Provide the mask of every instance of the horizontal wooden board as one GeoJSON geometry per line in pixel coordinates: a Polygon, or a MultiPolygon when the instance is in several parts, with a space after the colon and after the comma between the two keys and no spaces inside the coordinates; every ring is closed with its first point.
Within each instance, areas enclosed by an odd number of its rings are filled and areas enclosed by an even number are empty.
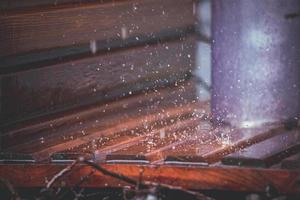
{"type": "Polygon", "coordinates": [[[194,66],[195,43],[193,36],[170,42],[161,43],[126,49],[111,53],[107,53],[82,59],[51,65],[38,69],[15,73],[0,77],[2,88],[1,107],[2,105],[1,120],[2,124],[34,117],[93,103],[109,101],[114,99],[132,95],[142,90],[145,90],[166,85],[171,85],[189,78],[194,66]]]}
{"type": "Polygon", "coordinates": [[[47,8],[25,11],[9,11],[0,13],[0,56],[4,56],[22,53],[72,45],[75,46],[84,43],[88,43],[93,40],[105,40],[115,38],[126,38],[132,36],[155,33],[168,28],[179,28],[193,25],[195,20],[193,12],[194,0],[166,0],[162,1],[158,0],[129,0],[127,1],[120,1],[104,3],[82,4],[79,6],[57,6],[54,8],[47,8]]]}
{"type": "Polygon", "coordinates": [[[36,8],[42,6],[55,6],[65,4],[78,4],[90,2],[106,2],[110,0],[41,0],[1,0],[0,3],[0,9],[3,11],[11,10],[22,9],[36,8]]]}
{"type": "MultiPolygon", "coordinates": [[[[300,175],[300,171],[295,170],[293,171],[273,169],[268,170],[255,168],[214,167],[207,167],[158,165],[116,164],[108,164],[98,163],[104,168],[110,171],[128,176],[136,180],[140,180],[142,171],[142,181],[150,181],[197,190],[224,190],[250,192],[258,192],[265,193],[266,187],[274,187],[278,193],[300,194],[300,191],[298,179],[300,175]]],[[[45,187],[45,176],[49,181],[56,174],[68,166],[68,164],[52,164],[12,164],[10,165],[0,164],[0,176],[4,179],[9,180],[16,188],[23,187],[45,187]]],[[[81,187],[91,187],[100,188],[113,187],[122,188],[129,184],[115,179],[99,172],[95,172],[88,181],[82,182],[81,187]]],[[[66,187],[71,187],[76,185],[81,179],[92,172],[92,168],[85,165],[78,165],[69,173],[63,179],[64,183],[66,187]]],[[[61,181],[57,181],[55,185],[61,188],[61,181]]]]}
{"type": "Polygon", "coordinates": [[[121,160],[126,160],[139,159],[146,160],[153,163],[159,161],[163,159],[161,156],[164,149],[172,149],[171,146],[189,139],[196,136],[195,131],[196,133],[197,126],[201,123],[201,119],[193,118],[194,117],[186,119],[182,119],[175,123],[169,126],[165,126],[155,131],[150,132],[145,139],[140,141],[140,142],[135,144],[110,153],[107,156],[106,160],[110,161],[121,160]]]}
{"type": "Polygon", "coordinates": [[[278,135],[256,144],[229,155],[223,158],[222,161],[223,164],[232,165],[244,166],[263,167],[268,167],[279,162],[286,157],[295,153],[300,152],[300,134],[299,130],[290,131],[284,132],[278,135]]]}
{"type": "Polygon", "coordinates": [[[5,75],[27,70],[40,68],[65,62],[72,61],[89,57],[94,56],[98,56],[102,54],[115,52],[120,51],[125,49],[151,45],[159,43],[171,42],[192,35],[196,36],[194,31],[195,31],[193,26],[187,26],[189,27],[177,28],[169,28],[153,34],[149,35],[139,35],[137,40],[137,36],[131,37],[124,39],[113,39],[102,41],[93,41],[89,44],[84,44],[73,46],[67,46],[50,49],[44,49],[39,51],[3,57],[1,57],[0,68],[0,75],[5,75]],[[91,47],[93,44],[93,51],[91,51],[91,47]]]}

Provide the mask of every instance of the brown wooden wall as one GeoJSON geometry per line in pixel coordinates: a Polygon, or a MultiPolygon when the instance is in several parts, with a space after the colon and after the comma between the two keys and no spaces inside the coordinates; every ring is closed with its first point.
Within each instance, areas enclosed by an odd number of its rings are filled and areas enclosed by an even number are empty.
{"type": "Polygon", "coordinates": [[[23,1],[17,0],[9,1],[3,0],[0,4],[0,78],[1,109],[0,125],[4,126],[25,120],[99,102],[105,102],[136,94],[142,91],[173,84],[190,78],[194,65],[194,55],[195,39],[193,35],[195,21],[193,12],[195,5],[194,0],[139,0],[99,1],[85,0],[41,1],[31,0],[23,1]]]}

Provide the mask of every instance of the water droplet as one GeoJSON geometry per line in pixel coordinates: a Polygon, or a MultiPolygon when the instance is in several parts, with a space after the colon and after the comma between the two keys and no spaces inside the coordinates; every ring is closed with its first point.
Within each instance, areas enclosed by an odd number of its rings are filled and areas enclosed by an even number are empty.
{"type": "Polygon", "coordinates": [[[165,131],[166,130],[162,129],[160,131],[160,137],[161,139],[165,138],[165,131]]]}
{"type": "Polygon", "coordinates": [[[97,52],[97,44],[95,40],[91,40],[90,43],[90,49],[93,55],[94,54],[97,52]]]}
{"type": "Polygon", "coordinates": [[[121,37],[122,39],[126,39],[128,36],[128,29],[125,27],[121,27],[121,37]]]}

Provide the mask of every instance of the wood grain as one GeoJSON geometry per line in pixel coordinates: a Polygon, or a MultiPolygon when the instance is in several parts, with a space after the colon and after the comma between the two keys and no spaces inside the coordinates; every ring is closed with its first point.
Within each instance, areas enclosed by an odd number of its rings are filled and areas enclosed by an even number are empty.
{"type": "Polygon", "coordinates": [[[107,155],[107,160],[125,160],[138,159],[147,160],[153,163],[164,159],[163,154],[162,153],[164,149],[172,149],[171,145],[174,145],[179,142],[182,142],[196,136],[195,131],[197,126],[201,123],[201,119],[192,117],[185,120],[180,120],[176,123],[169,126],[165,126],[155,131],[150,132],[144,140],[142,140],[138,143],[126,147],[116,151],[114,151],[107,155]]]}
{"type": "MultiPolygon", "coordinates": [[[[138,180],[140,176],[140,171],[143,170],[143,180],[169,184],[186,188],[198,190],[211,189],[215,189],[237,191],[265,192],[266,187],[270,185],[281,193],[300,194],[300,189],[297,180],[299,178],[300,172],[298,171],[279,170],[271,169],[267,170],[256,168],[214,167],[198,167],[158,165],[157,166],[151,165],[121,164],[101,164],[101,166],[116,173],[120,173],[138,180]]],[[[45,180],[45,176],[49,180],[55,174],[67,166],[64,164],[24,164],[6,165],[0,164],[0,176],[8,180],[17,187],[42,187],[46,185],[45,180]]],[[[100,173],[95,173],[90,179],[81,185],[83,187],[96,187],[100,188],[111,187],[120,187],[127,186],[127,184],[104,175],[100,173]]],[[[64,179],[66,186],[72,186],[80,180],[80,178],[90,173],[92,169],[86,165],[82,165],[77,167],[69,174],[64,179]]]]}
{"type": "Polygon", "coordinates": [[[74,46],[84,43],[88,43],[92,40],[105,40],[113,38],[118,38],[134,36],[158,32],[166,28],[177,28],[189,26],[194,24],[193,7],[193,0],[166,0],[162,1],[158,0],[130,0],[126,1],[121,1],[104,3],[86,4],[82,4],[79,6],[57,6],[54,8],[47,8],[25,11],[1,12],[0,17],[0,41],[1,45],[0,50],[0,56],[4,56],[23,53],[31,51],[38,51],[44,49],[73,45],[74,46]]]}
{"type": "Polygon", "coordinates": [[[281,125],[277,124],[271,125],[271,124],[264,127],[251,129],[233,129],[230,127],[220,127],[216,129],[212,129],[211,131],[207,130],[207,136],[204,140],[202,137],[190,140],[183,144],[181,144],[177,147],[173,151],[171,150],[166,153],[166,161],[194,162],[206,163],[211,164],[219,161],[228,154],[239,150],[252,145],[256,143],[264,140],[278,134],[282,133],[285,129],[281,125]]]}
{"type": "Polygon", "coordinates": [[[222,164],[233,165],[243,166],[262,167],[270,167],[270,166],[280,162],[281,160],[290,155],[300,152],[300,137],[299,130],[290,131],[284,132],[279,135],[270,138],[234,153],[227,156],[222,159],[222,164]]]}
{"type": "Polygon", "coordinates": [[[11,123],[14,121],[23,120],[34,117],[93,103],[109,101],[136,93],[142,90],[173,84],[187,78],[193,68],[194,48],[194,37],[188,37],[181,40],[165,43],[156,44],[139,47],[82,59],[47,66],[40,69],[36,69],[12,74],[2,77],[1,81],[3,90],[1,102],[3,109],[1,113],[1,123],[11,123]]]}
{"type": "Polygon", "coordinates": [[[161,43],[165,43],[183,39],[191,35],[196,38],[195,32],[195,28],[192,26],[186,26],[188,27],[174,28],[168,28],[152,34],[148,35],[144,35],[132,36],[125,39],[118,39],[118,38],[101,41],[97,40],[93,41],[89,44],[82,44],[74,46],[68,46],[60,47],[49,49],[45,49],[37,51],[3,57],[1,57],[0,70],[0,75],[12,74],[17,72],[40,68],[49,66],[70,61],[87,58],[93,56],[98,56],[102,54],[113,53],[117,51],[121,51],[125,49],[142,47],[161,43]],[[91,44],[93,44],[93,51],[91,51],[91,44]]]}
{"type": "MultiPolygon", "coordinates": [[[[58,144],[51,146],[47,148],[46,149],[44,145],[39,145],[42,150],[33,153],[34,157],[38,160],[44,160],[48,157],[54,153],[58,152],[79,146],[87,143],[94,140],[102,139],[110,135],[117,134],[117,135],[121,133],[125,130],[137,130],[142,129],[145,123],[146,122],[154,131],[157,125],[155,122],[159,119],[158,118],[156,114],[152,114],[144,117],[140,117],[139,119],[134,118],[124,122],[123,124],[115,125],[114,127],[108,128],[103,130],[95,131],[86,135],[86,137],[84,133],[84,135],[68,141],[62,141],[58,144]]],[[[170,111],[170,116],[174,117],[169,120],[173,121],[175,117],[180,119],[182,113],[181,113],[179,109],[174,109],[170,111]]],[[[27,148],[28,149],[29,149],[30,145],[26,144],[27,148]]],[[[32,147],[30,150],[33,151],[32,147]]],[[[36,151],[36,147],[34,150],[36,151]]],[[[149,131],[148,129],[147,132],[149,131]]],[[[130,131],[125,131],[128,132],[130,131]]],[[[114,138],[109,138],[112,139],[114,138]]]]}
{"type": "Polygon", "coordinates": [[[3,12],[4,9],[5,11],[10,10],[30,9],[43,6],[54,6],[66,4],[73,4],[77,5],[82,3],[93,2],[104,2],[109,0],[42,0],[44,1],[36,0],[25,0],[27,1],[21,0],[1,0],[0,3],[0,8],[3,12]]]}
{"type": "MultiPolygon", "coordinates": [[[[168,118],[178,117],[188,115],[196,108],[201,109],[200,105],[188,105],[196,99],[195,86],[190,82],[185,82],[173,87],[163,89],[132,96],[118,101],[105,104],[105,105],[97,104],[86,109],[72,113],[66,113],[59,117],[37,121],[32,124],[25,124],[19,127],[12,126],[11,128],[7,128],[4,133],[2,138],[7,149],[11,151],[26,152],[34,152],[42,150],[56,144],[65,143],[61,147],[65,149],[75,147],[75,139],[82,136],[91,137],[90,141],[97,138],[104,134],[120,132],[133,129],[137,131],[139,127],[146,123],[149,127],[148,131],[151,131],[151,126],[152,122],[156,126],[163,122],[168,118]],[[73,146],[66,145],[69,140],[73,146]],[[119,129],[117,129],[116,124],[118,124],[119,129]]],[[[79,139],[82,143],[88,143],[89,141],[79,139]]]]}

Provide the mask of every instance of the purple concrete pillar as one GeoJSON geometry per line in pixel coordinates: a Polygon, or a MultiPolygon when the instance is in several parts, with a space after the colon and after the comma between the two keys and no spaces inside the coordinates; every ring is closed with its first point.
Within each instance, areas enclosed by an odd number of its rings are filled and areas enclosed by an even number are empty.
{"type": "Polygon", "coordinates": [[[212,11],[212,36],[213,40],[212,49],[212,114],[214,119],[226,122],[238,127],[253,126],[265,123],[297,118],[300,116],[300,12],[300,0],[213,0],[212,11]]]}

